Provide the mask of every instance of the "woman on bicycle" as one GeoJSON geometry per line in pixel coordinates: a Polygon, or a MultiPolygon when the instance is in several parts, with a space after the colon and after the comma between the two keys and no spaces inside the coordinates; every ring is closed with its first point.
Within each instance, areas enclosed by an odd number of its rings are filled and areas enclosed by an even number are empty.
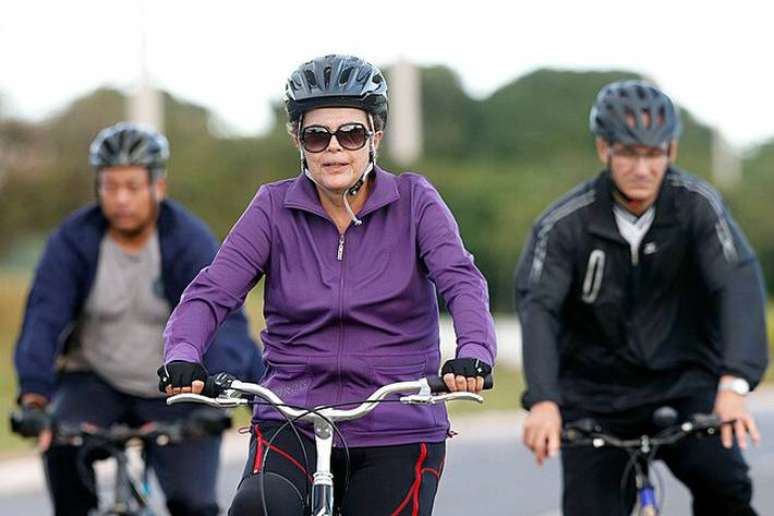
{"type": "MultiPolygon", "coordinates": [[[[450,390],[479,392],[495,358],[495,339],[485,280],[462,243],[456,222],[436,190],[424,177],[407,172],[396,177],[375,164],[388,113],[387,83],[378,68],[358,58],[344,55],[327,55],[301,65],[286,81],[285,102],[292,141],[300,151],[301,173],[294,178],[263,185],[231,231],[213,262],[188,286],[165,331],[166,393],[200,392],[206,374],[199,362],[214,332],[227,315],[243,303],[249,290],[265,275],[264,308],[266,327],[262,334],[266,372],[261,382],[291,405],[304,407],[360,401],[384,384],[438,374],[440,363],[437,289],[444,298],[453,319],[457,337],[457,358],[445,363],[442,372],[450,390]]],[[[385,403],[365,418],[340,424],[345,443],[337,438],[331,465],[337,480],[337,505],[344,515],[430,515],[443,462],[449,425],[443,404],[416,408],[385,403]],[[349,449],[350,477],[346,487],[344,443],[349,449]]],[[[274,437],[284,420],[273,408],[259,405],[255,408],[250,456],[230,514],[262,514],[262,495],[271,516],[304,514],[309,478],[301,445],[289,429],[274,437]],[[263,453],[272,437],[270,458],[262,464],[263,453]]],[[[306,431],[303,443],[313,465],[314,446],[306,431]]]]}

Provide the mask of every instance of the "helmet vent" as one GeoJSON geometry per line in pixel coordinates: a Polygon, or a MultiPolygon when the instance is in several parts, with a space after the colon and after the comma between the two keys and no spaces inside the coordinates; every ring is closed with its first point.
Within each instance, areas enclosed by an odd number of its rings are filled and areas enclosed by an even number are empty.
{"type": "Polygon", "coordinates": [[[664,105],[659,108],[658,114],[656,118],[656,122],[658,127],[663,127],[665,124],[666,116],[665,109],[664,105]]]}
{"type": "Polygon", "coordinates": [[[307,84],[311,87],[317,86],[317,82],[316,78],[314,74],[311,70],[304,70],[304,74],[306,78],[307,84]]]}
{"type": "Polygon", "coordinates": [[[142,140],[138,138],[132,143],[127,152],[127,154],[132,155],[138,148],[142,143],[142,140]]]}
{"type": "Polygon", "coordinates": [[[106,138],[107,139],[104,139],[102,143],[103,145],[110,154],[116,154],[118,150],[111,140],[106,138]]]}
{"type": "Polygon", "coordinates": [[[639,126],[638,121],[636,115],[634,111],[627,107],[624,109],[624,113],[626,124],[631,128],[635,128],[639,126]]]}
{"type": "Polygon", "coordinates": [[[323,78],[325,87],[328,87],[330,84],[330,82],[332,70],[330,66],[326,66],[324,69],[323,74],[323,78]]]}
{"type": "Polygon", "coordinates": [[[348,67],[344,69],[340,75],[339,80],[339,84],[345,85],[343,84],[345,84],[349,81],[352,74],[353,69],[352,67],[348,67]]]}

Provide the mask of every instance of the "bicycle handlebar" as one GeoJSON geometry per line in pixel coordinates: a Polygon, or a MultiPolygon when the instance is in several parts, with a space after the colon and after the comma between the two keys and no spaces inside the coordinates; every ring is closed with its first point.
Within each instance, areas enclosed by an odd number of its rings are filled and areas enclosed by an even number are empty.
{"type": "Polygon", "coordinates": [[[632,439],[623,439],[605,432],[592,419],[584,419],[568,424],[563,428],[561,438],[563,444],[574,446],[592,446],[596,448],[607,446],[618,448],[631,449],[641,448],[645,445],[651,448],[674,443],[688,435],[695,434],[713,435],[724,425],[734,422],[724,422],[715,414],[695,414],[685,422],[671,426],[652,436],[645,435],[632,439]]]}
{"type": "MultiPolygon", "coordinates": [[[[258,396],[267,401],[287,417],[314,422],[320,419],[326,419],[330,421],[342,421],[360,418],[373,411],[377,404],[391,394],[402,393],[416,393],[401,397],[400,401],[407,404],[432,404],[460,399],[483,403],[483,398],[475,393],[465,392],[449,393],[445,384],[440,377],[428,377],[413,381],[400,382],[386,385],[379,388],[358,406],[350,409],[340,409],[324,406],[318,407],[312,410],[304,408],[289,406],[271,390],[258,384],[243,382],[224,372],[206,379],[204,394],[180,394],[169,397],[166,403],[170,405],[183,402],[194,402],[216,407],[225,408],[251,404],[251,400],[239,396],[243,394],[258,396]],[[445,392],[445,394],[433,395],[434,392],[445,392]]],[[[485,381],[485,388],[491,388],[492,383],[491,374],[485,381]]]]}
{"type": "Polygon", "coordinates": [[[52,420],[51,415],[39,410],[16,410],[11,413],[11,423],[12,431],[25,438],[35,438],[44,430],[51,430],[56,442],[63,444],[79,445],[86,438],[121,446],[134,439],[162,444],[176,443],[190,438],[194,439],[218,435],[231,426],[231,418],[224,413],[209,411],[194,411],[186,419],[170,422],[148,422],[138,427],[121,424],[114,424],[107,428],[88,423],[63,423],[52,420]]]}

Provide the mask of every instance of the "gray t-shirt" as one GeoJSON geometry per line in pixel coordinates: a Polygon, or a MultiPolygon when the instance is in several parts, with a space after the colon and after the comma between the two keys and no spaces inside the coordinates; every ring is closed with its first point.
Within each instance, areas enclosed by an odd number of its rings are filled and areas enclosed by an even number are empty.
{"type": "Polygon", "coordinates": [[[101,243],[96,277],[77,328],[75,347],[66,360],[66,369],[91,369],[120,392],[145,397],[161,397],[155,372],[163,360],[163,331],[171,310],[164,296],[161,274],[161,258],[158,237],[155,231],[143,249],[136,254],[125,252],[106,234],[101,243]]]}

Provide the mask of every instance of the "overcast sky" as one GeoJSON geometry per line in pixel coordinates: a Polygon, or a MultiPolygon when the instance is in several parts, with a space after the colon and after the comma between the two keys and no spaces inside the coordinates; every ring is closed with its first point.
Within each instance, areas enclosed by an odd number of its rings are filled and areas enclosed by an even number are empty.
{"type": "Polygon", "coordinates": [[[422,64],[446,64],[457,72],[469,94],[481,98],[512,80],[541,66],[568,69],[627,69],[646,74],[703,121],[720,128],[732,143],[744,147],[774,137],[774,8],[772,2],[723,2],[719,8],[705,3],[652,0],[648,2],[579,1],[563,2],[388,0],[379,2],[329,1],[222,0],[217,2],[169,0],[116,2],[112,0],[0,0],[0,93],[4,112],[36,120],[66,106],[74,98],[105,84],[131,91],[139,76],[141,31],[146,33],[148,69],[155,83],[175,95],[210,108],[228,126],[241,133],[259,133],[269,122],[269,101],[280,99],[285,78],[301,62],[325,53],[354,53],[383,66],[402,58],[422,64]]]}

